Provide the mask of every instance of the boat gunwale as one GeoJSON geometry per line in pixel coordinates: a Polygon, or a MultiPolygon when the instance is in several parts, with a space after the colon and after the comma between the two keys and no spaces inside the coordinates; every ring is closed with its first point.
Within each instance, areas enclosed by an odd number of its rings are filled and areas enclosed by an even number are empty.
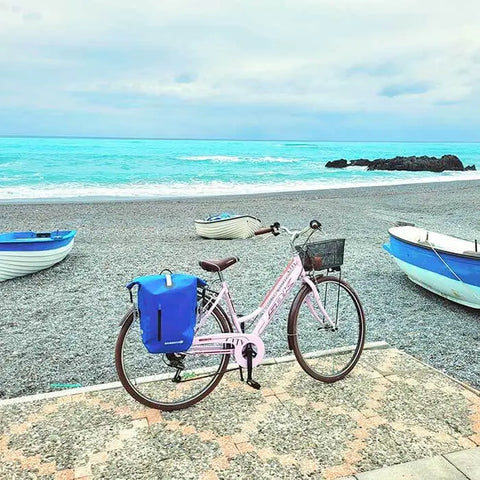
{"type": "MultiPolygon", "coordinates": [[[[446,250],[434,246],[434,248],[428,245],[423,245],[419,243],[402,238],[390,232],[389,228],[389,235],[399,241],[410,245],[430,251],[434,251],[462,258],[466,258],[479,261],[480,263],[480,253],[472,255],[467,253],[461,253],[453,252],[446,250]]],[[[453,238],[457,238],[461,240],[469,241],[458,237],[451,237],[453,238]]]]}
{"type": "Polygon", "coordinates": [[[235,220],[243,218],[250,218],[261,223],[261,220],[257,218],[250,215],[237,215],[239,216],[234,216],[232,217],[213,220],[196,220],[193,222],[200,224],[206,224],[219,223],[227,221],[235,220]]]}
{"type": "MultiPolygon", "coordinates": [[[[59,235],[47,237],[32,237],[18,238],[2,239],[2,235],[7,235],[13,233],[26,233],[24,232],[9,232],[4,234],[0,234],[0,244],[4,245],[9,244],[37,243],[58,242],[74,238],[76,234],[76,230],[65,230],[62,232],[68,232],[63,235],[59,235]]],[[[50,234],[57,232],[57,230],[53,230],[50,234]]]]}

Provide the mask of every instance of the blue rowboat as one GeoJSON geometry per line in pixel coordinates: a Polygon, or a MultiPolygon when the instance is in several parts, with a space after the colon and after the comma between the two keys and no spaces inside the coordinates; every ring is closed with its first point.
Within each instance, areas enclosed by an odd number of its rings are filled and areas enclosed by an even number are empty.
{"type": "Polygon", "coordinates": [[[405,272],[412,281],[426,289],[450,300],[472,308],[480,309],[480,247],[477,241],[469,241],[458,238],[429,231],[409,225],[393,227],[389,229],[390,242],[383,245],[384,249],[393,256],[401,270],[405,272]]]}
{"type": "Polygon", "coordinates": [[[57,230],[52,232],[35,232],[31,231],[23,232],[12,232],[0,234],[0,281],[6,280],[36,272],[43,269],[48,268],[64,259],[70,252],[73,246],[76,230],[57,230]]]}

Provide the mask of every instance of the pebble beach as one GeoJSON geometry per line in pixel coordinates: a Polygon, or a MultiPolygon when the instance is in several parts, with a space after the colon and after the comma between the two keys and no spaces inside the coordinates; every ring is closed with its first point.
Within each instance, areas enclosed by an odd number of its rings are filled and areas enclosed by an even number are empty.
{"type": "MultiPolygon", "coordinates": [[[[312,219],[320,219],[326,238],[346,237],[345,263],[341,275],[357,290],[367,314],[367,342],[383,340],[467,384],[480,388],[480,312],[443,299],[411,283],[381,247],[388,238],[387,230],[398,221],[408,221],[427,229],[468,239],[480,239],[480,180],[254,195],[163,200],[107,201],[90,202],[0,203],[0,231],[75,229],[77,234],[73,251],[64,261],[47,270],[0,283],[2,314],[0,318],[0,399],[50,391],[58,384],[85,386],[117,380],[113,357],[119,322],[130,305],[125,284],[136,276],[160,273],[163,268],[193,273],[214,282],[215,276],[201,271],[198,259],[238,256],[241,261],[226,271],[240,313],[251,311],[257,306],[290,257],[288,238],[284,236],[241,240],[208,240],[196,236],[193,220],[226,211],[257,216],[265,226],[277,221],[293,229],[300,229],[312,219]]],[[[267,357],[288,354],[285,311],[265,331],[267,357]]]]}

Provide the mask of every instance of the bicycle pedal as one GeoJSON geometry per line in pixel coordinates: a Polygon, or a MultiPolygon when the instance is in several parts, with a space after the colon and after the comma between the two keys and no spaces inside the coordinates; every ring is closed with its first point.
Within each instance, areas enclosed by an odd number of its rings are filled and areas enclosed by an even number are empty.
{"type": "Polygon", "coordinates": [[[246,381],[247,384],[253,388],[257,390],[258,390],[262,387],[261,386],[259,383],[252,379],[250,379],[246,381]]]}

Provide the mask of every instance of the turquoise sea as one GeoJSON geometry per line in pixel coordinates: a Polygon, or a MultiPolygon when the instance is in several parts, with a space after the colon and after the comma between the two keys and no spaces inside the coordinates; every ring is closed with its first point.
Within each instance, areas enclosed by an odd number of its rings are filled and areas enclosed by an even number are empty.
{"type": "Polygon", "coordinates": [[[424,182],[480,179],[480,143],[372,143],[268,141],[163,140],[135,139],[1,137],[0,142],[0,201],[10,200],[114,198],[148,198],[191,197],[210,195],[224,195],[381,185],[424,182]],[[427,172],[369,172],[364,168],[326,169],[325,162],[337,159],[388,158],[400,155],[426,155],[439,157],[444,154],[456,154],[467,165],[476,164],[477,172],[447,172],[438,174],[427,172]]]}

